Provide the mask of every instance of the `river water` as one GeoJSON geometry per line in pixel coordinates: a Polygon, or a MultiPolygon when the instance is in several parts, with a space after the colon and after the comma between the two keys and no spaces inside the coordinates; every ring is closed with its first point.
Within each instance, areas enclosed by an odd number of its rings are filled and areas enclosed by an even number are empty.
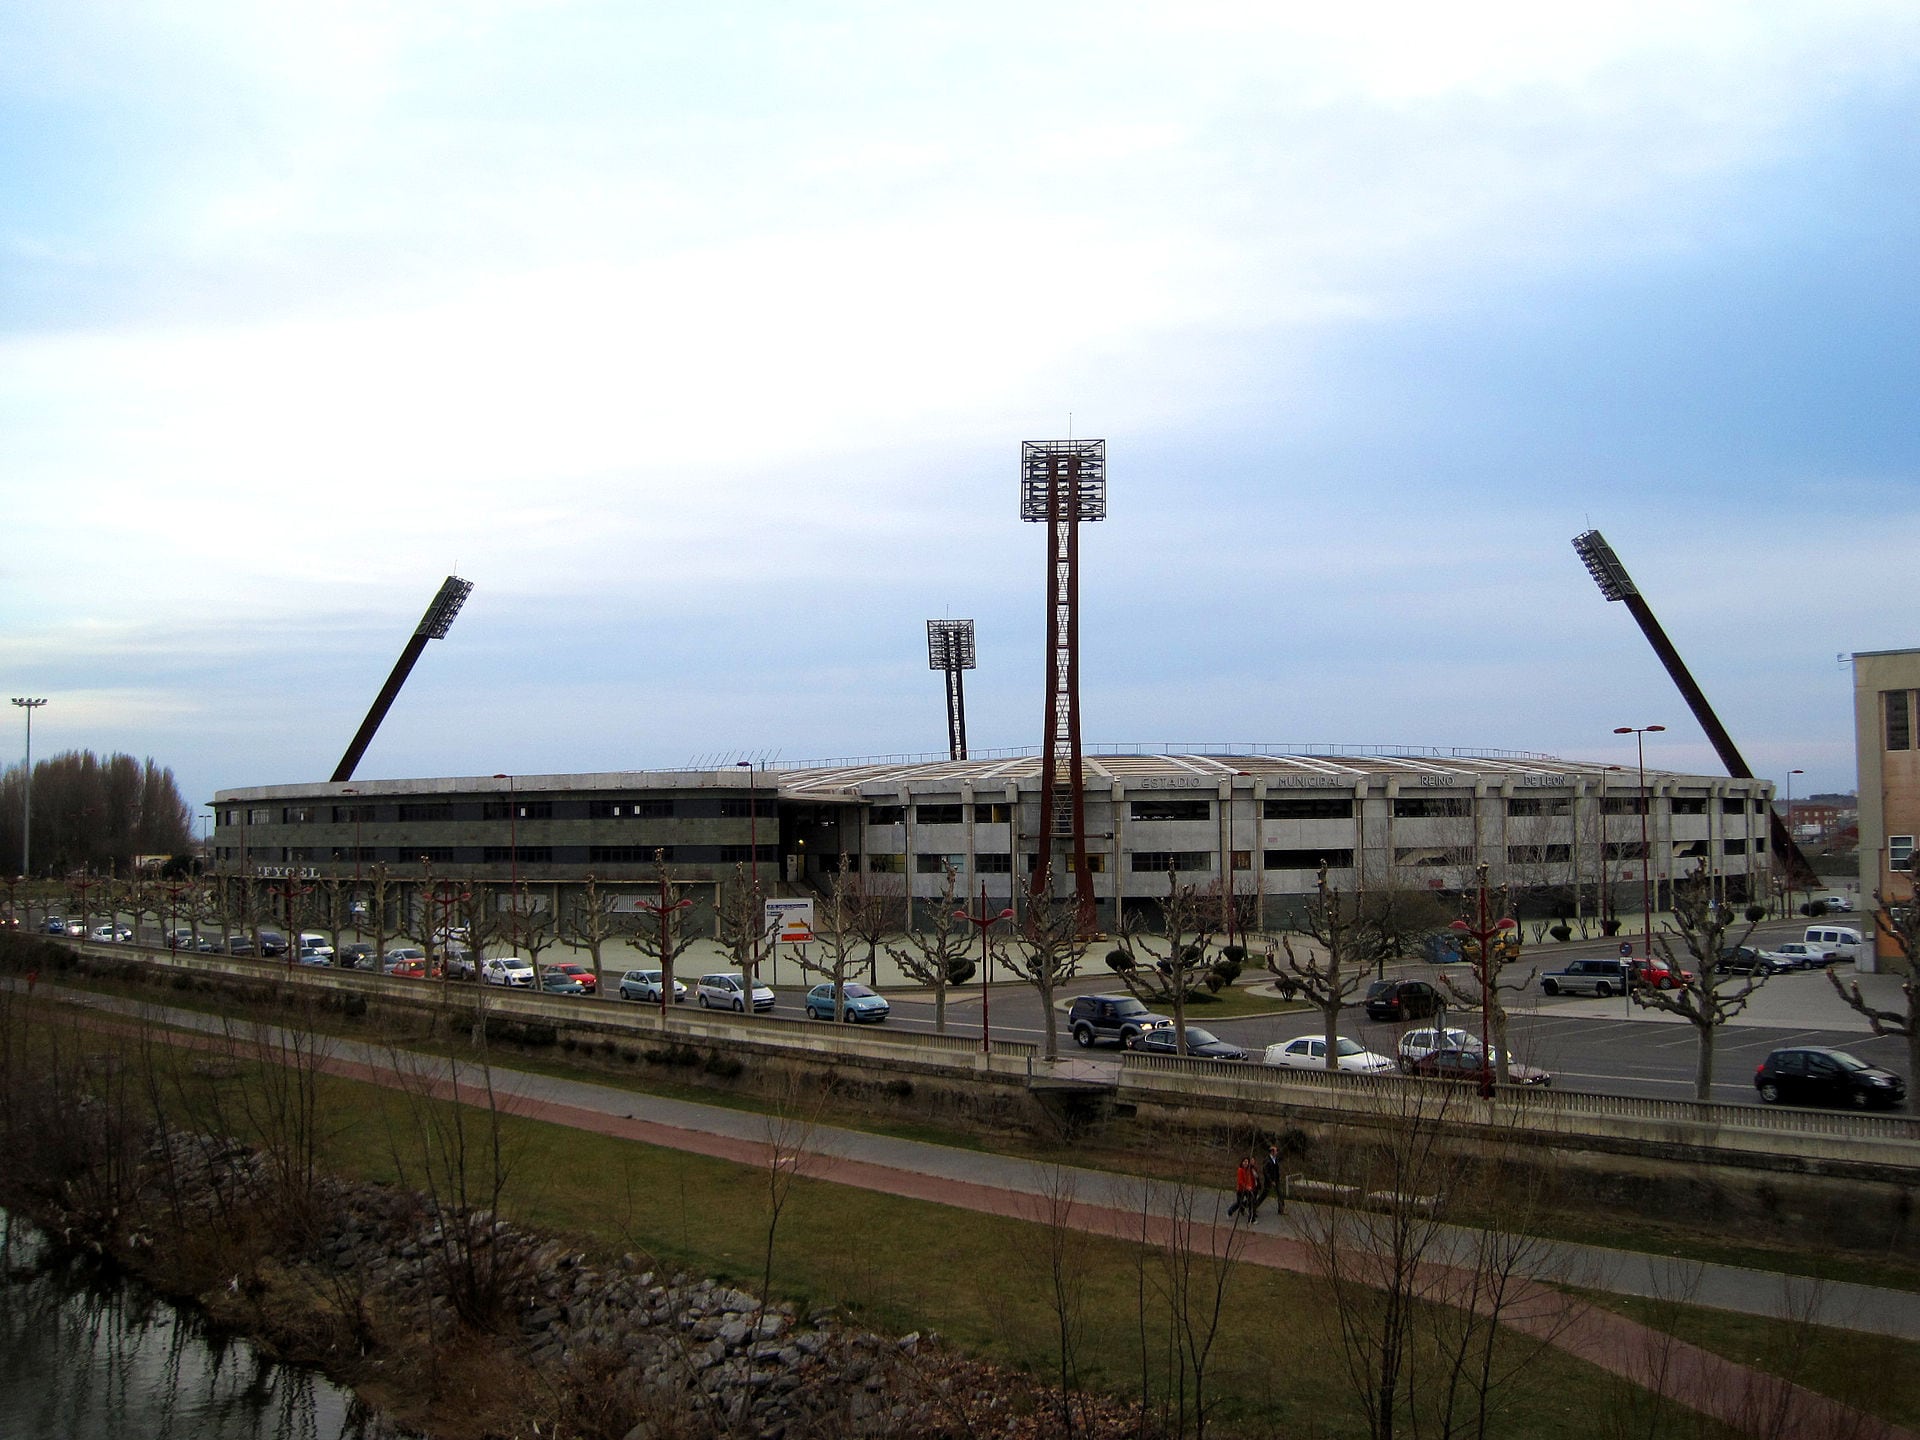
{"type": "Polygon", "coordinates": [[[391,1440],[397,1433],[342,1389],[315,1372],[273,1362],[246,1342],[213,1331],[197,1315],[160,1299],[135,1282],[53,1254],[37,1231],[0,1210],[0,1436],[7,1440],[391,1440]]]}

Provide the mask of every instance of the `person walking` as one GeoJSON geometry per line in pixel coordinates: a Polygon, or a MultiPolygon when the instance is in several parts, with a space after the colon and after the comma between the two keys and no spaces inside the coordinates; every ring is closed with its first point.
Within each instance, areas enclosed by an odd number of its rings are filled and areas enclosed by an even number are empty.
{"type": "Polygon", "coordinates": [[[1249,1211],[1250,1216],[1256,1219],[1261,1205],[1269,1195],[1273,1195],[1277,1214],[1284,1214],[1286,1201],[1283,1183],[1283,1169],[1281,1156],[1277,1142],[1270,1142],[1265,1156],[1260,1165],[1259,1186],[1249,1211]]]}
{"type": "Polygon", "coordinates": [[[1251,1216],[1251,1207],[1258,1188],[1259,1180],[1252,1156],[1244,1156],[1236,1167],[1235,1184],[1236,1197],[1228,1212],[1228,1216],[1243,1215],[1251,1216]]]}

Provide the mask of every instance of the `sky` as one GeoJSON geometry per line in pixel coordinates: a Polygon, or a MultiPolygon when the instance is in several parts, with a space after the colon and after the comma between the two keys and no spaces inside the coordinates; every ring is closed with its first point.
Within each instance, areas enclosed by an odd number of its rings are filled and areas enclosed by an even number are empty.
{"type": "Polygon", "coordinates": [[[1716,3],[996,3],[569,3],[565,0],[15,0],[0,18],[0,669],[7,695],[38,695],[33,751],[122,751],[172,767],[191,802],[232,787],[325,780],[446,574],[476,587],[447,638],[431,643],[356,773],[363,779],[773,764],[945,751],[944,689],[926,662],[926,619],[973,618],[980,662],[964,679],[972,751],[1040,744],[1045,656],[1044,528],[1018,519],[1021,441],[1105,438],[1110,508],[1081,538],[1081,711],[1089,745],[1423,745],[1633,762],[1614,726],[1649,725],[1648,766],[1712,775],[1721,766],[1623,605],[1604,603],[1568,542],[1593,527],[1612,543],[1755,771],[1803,794],[1854,788],[1850,652],[1916,646],[1913,537],[1920,514],[1920,10],[1903,0],[1716,3]]]}

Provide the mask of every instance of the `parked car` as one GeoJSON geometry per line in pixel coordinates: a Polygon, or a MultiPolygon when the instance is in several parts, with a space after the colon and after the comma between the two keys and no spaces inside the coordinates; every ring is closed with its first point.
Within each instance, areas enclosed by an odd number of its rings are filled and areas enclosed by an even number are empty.
{"type": "Polygon", "coordinates": [[[1855,907],[1852,898],[1849,894],[1836,893],[1816,898],[1815,903],[1824,906],[1829,913],[1851,912],[1855,907]]]}
{"type": "MultiPolygon", "coordinates": [[[[890,1013],[890,1004],[879,994],[863,984],[850,982],[841,986],[841,1010],[845,1021],[877,1023],[886,1019],[890,1013]]],[[[807,1018],[833,1020],[835,1012],[835,986],[831,983],[822,983],[811,988],[804,999],[807,1018]]]]}
{"type": "Polygon", "coordinates": [[[547,968],[541,972],[539,988],[545,993],[566,996],[585,997],[588,993],[577,977],[562,970],[556,966],[547,968]]]}
{"type": "Polygon", "coordinates": [[[131,942],[134,933],[130,927],[113,923],[108,923],[94,927],[90,937],[93,941],[109,943],[118,942],[131,942]]]}
{"type": "Polygon", "coordinates": [[[296,956],[296,963],[304,966],[319,967],[331,967],[333,962],[332,953],[303,947],[296,956]]]}
{"type": "Polygon", "coordinates": [[[287,954],[289,947],[286,936],[276,931],[264,929],[258,932],[260,954],[264,957],[282,957],[287,954]]]}
{"type": "Polygon", "coordinates": [[[1667,962],[1658,958],[1636,958],[1626,961],[1636,984],[1659,990],[1673,989],[1692,982],[1695,978],[1693,972],[1683,969],[1676,969],[1667,962]]]}
{"type": "Polygon", "coordinates": [[[1750,946],[1738,946],[1722,951],[1717,968],[1725,974],[1773,974],[1786,973],[1801,968],[1797,957],[1782,955],[1775,951],[1757,949],[1750,946]]]}
{"type": "Polygon", "coordinates": [[[1837,952],[1801,941],[1784,942],[1766,953],[1786,962],[1793,969],[1820,969],[1841,959],[1837,952]]]}
{"type": "MultiPolygon", "coordinates": [[[[630,970],[623,975],[618,988],[619,999],[631,1001],[659,1003],[661,999],[662,971],[658,969],[646,970],[630,970]]],[[[675,1003],[683,1003],[688,989],[684,983],[677,979],[673,983],[673,999],[675,1003]]]]}
{"type": "Polygon", "coordinates": [[[255,953],[255,947],[252,938],[246,935],[232,935],[227,940],[226,951],[230,956],[239,957],[252,957],[255,953]]]}
{"type": "Polygon", "coordinates": [[[586,993],[597,994],[598,978],[592,969],[574,962],[558,962],[546,968],[550,971],[557,971],[570,976],[579,982],[586,993]]]}
{"type": "Polygon", "coordinates": [[[1399,1021],[1425,1018],[1439,1014],[1445,1007],[1445,1001],[1440,991],[1429,982],[1418,980],[1382,980],[1370,985],[1364,1000],[1365,1012],[1370,1019],[1381,1021],[1399,1021]]]}
{"type": "Polygon", "coordinates": [[[198,938],[193,929],[189,927],[176,927],[166,932],[165,939],[166,948],[177,951],[182,950],[193,950],[197,948],[198,938]]]}
{"type": "Polygon", "coordinates": [[[1619,959],[1582,959],[1573,961],[1560,970],[1543,975],[1540,982],[1544,993],[1550,996],[1562,994],[1586,994],[1604,998],[1625,993],[1629,982],[1629,971],[1625,962],[1619,959]]]}
{"type": "Polygon", "coordinates": [[[350,942],[342,946],[337,957],[337,963],[344,968],[360,970],[377,970],[379,966],[378,958],[372,945],[362,942],[350,942]]]}
{"type": "Polygon", "coordinates": [[[85,920],[71,919],[65,923],[65,934],[72,938],[85,938],[87,931],[85,920]]]}
{"type": "Polygon", "coordinates": [[[68,922],[61,916],[51,914],[45,917],[43,924],[43,932],[50,935],[66,935],[68,931],[68,922]]]}
{"type": "Polygon", "coordinates": [[[299,949],[303,951],[315,951],[325,955],[331,960],[335,950],[327,935],[317,932],[301,932],[298,937],[299,949]]]}
{"type": "MultiPolygon", "coordinates": [[[[1482,1083],[1495,1065],[1480,1050],[1448,1049],[1435,1049],[1416,1059],[1405,1067],[1407,1073],[1416,1077],[1482,1083]]],[[[1508,1084],[1544,1087],[1551,1085],[1551,1074],[1540,1068],[1510,1061],[1508,1065],[1508,1084]]]]}
{"type": "Polygon", "coordinates": [[[442,948],[442,961],[445,971],[451,979],[470,980],[476,978],[478,968],[471,951],[464,945],[457,942],[450,942],[442,948]]]}
{"type": "MultiPolygon", "coordinates": [[[[1325,1037],[1321,1035],[1307,1035],[1267,1046],[1261,1062],[1267,1066],[1307,1070],[1323,1070],[1327,1069],[1325,1037]]],[[[1351,1073],[1382,1073],[1394,1069],[1393,1060],[1369,1050],[1348,1037],[1338,1035],[1335,1042],[1336,1060],[1334,1068],[1351,1073]]]]}
{"type": "Polygon", "coordinates": [[[410,946],[398,946],[388,950],[382,958],[381,968],[384,973],[393,973],[396,966],[416,962],[424,963],[426,959],[424,951],[418,947],[410,946]]]}
{"type": "Polygon", "coordinates": [[[480,966],[480,979],[487,984],[511,988],[532,988],[536,979],[533,964],[521,957],[509,955],[485,959],[480,966]]]}
{"type": "MultiPolygon", "coordinates": [[[[732,972],[717,972],[700,976],[696,986],[696,996],[699,1004],[705,1008],[729,1009],[745,1013],[746,1002],[740,976],[732,972]]],[[[751,1000],[754,1011],[770,1010],[775,1002],[774,992],[764,985],[754,984],[751,1000]]]]}
{"type": "Polygon", "coordinates": [[[1827,1047],[1807,1046],[1775,1050],[1757,1067],[1754,1082],[1760,1098],[1765,1103],[1842,1106],[1850,1108],[1896,1107],[1903,1102],[1906,1086],[1899,1074],[1860,1059],[1845,1051],[1827,1047]]]}
{"type": "MultiPolygon", "coordinates": [[[[1189,1025],[1185,1027],[1186,1053],[1189,1058],[1243,1061],[1248,1058],[1247,1051],[1239,1046],[1221,1039],[1202,1027],[1189,1025]]],[[[1168,1025],[1147,1030],[1137,1039],[1132,1048],[1141,1053],[1163,1055],[1179,1054],[1177,1040],[1179,1030],[1177,1026],[1168,1025]]]]}
{"type": "Polygon", "coordinates": [[[385,972],[394,978],[440,979],[442,971],[423,958],[410,959],[398,962],[385,972]]]}
{"type": "Polygon", "coordinates": [[[1459,1027],[1422,1027],[1406,1031],[1400,1038],[1397,1048],[1397,1055],[1403,1069],[1411,1062],[1435,1050],[1452,1049],[1478,1053],[1482,1047],[1479,1035],[1459,1027]]]}
{"type": "Polygon", "coordinates": [[[1076,1042],[1083,1048],[1089,1048],[1099,1042],[1110,1042],[1125,1047],[1131,1046],[1146,1030],[1173,1024],[1169,1018],[1151,1011],[1138,999],[1130,995],[1095,994],[1077,997],[1071,1002],[1067,1014],[1067,1025],[1076,1042]]]}

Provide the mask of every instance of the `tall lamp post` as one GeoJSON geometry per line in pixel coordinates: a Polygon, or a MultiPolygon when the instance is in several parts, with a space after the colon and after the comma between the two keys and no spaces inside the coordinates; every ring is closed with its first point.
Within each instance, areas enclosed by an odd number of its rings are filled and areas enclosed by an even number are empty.
{"type": "Polygon", "coordinates": [[[521,917],[520,885],[518,873],[517,820],[517,798],[515,792],[515,776],[497,772],[492,778],[506,780],[508,788],[508,803],[510,830],[509,844],[510,860],[510,912],[512,916],[515,936],[515,950],[519,948],[521,917]]]}
{"type": "Polygon", "coordinates": [[[1001,920],[1014,918],[1014,911],[1010,906],[995,913],[989,911],[985,883],[982,878],[979,913],[974,913],[964,910],[955,911],[955,918],[966,920],[979,928],[982,945],[982,1031],[983,1053],[991,1054],[990,1019],[988,982],[991,960],[989,932],[991,926],[1001,920]]]}
{"type": "MultiPolygon", "coordinates": [[[[1789,835],[1793,833],[1793,776],[1805,774],[1804,769],[1793,769],[1787,772],[1786,784],[1785,821],[1789,835]]],[[[1790,863],[1786,865],[1786,911],[1789,918],[1793,912],[1793,904],[1795,869],[1790,863]]]]}
{"type": "Polygon", "coordinates": [[[30,827],[31,811],[30,804],[32,775],[31,752],[31,723],[34,710],[45,705],[48,699],[42,697],[12,697],[11,704],[24,709],[26,714],[26,749],[24,767],[22,847],[20,873],[24,876],[30,876],[30,827]]]}
{"type": "MultiPolygon", "coordinates": [[[[1643,959],[1648,961],[1652,959],[1651,938],[1651,919],[1652,897],[1651,886],[1652,854],[1649,841],[1648,816],[1651,807],[1646,785],[1644,758],[1644,735],[1648,733],[1663,733],[1665,728],[1662,724],[1640,727],[1614,727],[1614,734],[1634,734],[1636,742],[1642,853],[1643,903],[1643,959]]],[[[1631,992],[1631,978],[1629,974],[1626,988],[1631,992]]]]}

